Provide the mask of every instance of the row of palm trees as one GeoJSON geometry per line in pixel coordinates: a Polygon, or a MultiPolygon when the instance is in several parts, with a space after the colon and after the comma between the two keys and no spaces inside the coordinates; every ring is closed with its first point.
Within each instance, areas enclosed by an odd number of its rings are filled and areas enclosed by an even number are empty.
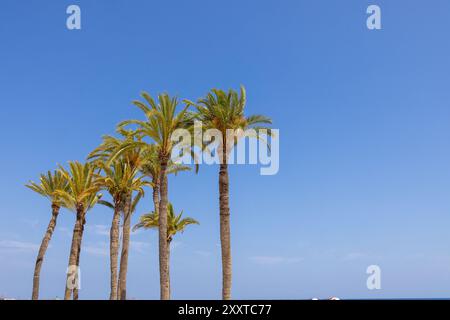
{"type": "MultiPolygon", "coordinates": [[[[145,116],[144,120],[127,120],[118,124],[117,129],[118,137],[107,135],[99,146],[89,154],[85,163],[69,162],[69,169],[60,166],[56,171],[41,175],[39,183],[30,182],[27,187],[51,200],[52,215],[37,256],[34,273],[32,299],[38,299],[40,273],[45,254],[55,228],[60,209],[66,208],[75,212],[76,216],[69,258],[67,279],[64,298],[78,300],[78,291],[77,286],[68,285],[77,278],[81,247],[87,212],[97,204],[101,204],[111,208],[113,212],[110,233],[110,268],[111,280],[110,300],[126,299],[128,259],[132,216],[147,187],[152,188],[153,202],[153,211],[140,217],[139,223],[133,228],[156,228],[159,234],[159,254],[160,298],[164,300],[170,299],[170,281],[169,268],[170,244],[175,234],[183,231],[185,227],[199,222],[191,218],[182,218],[182,213],[176,215],[168,197],[168,175],[192,169],[171,160],[172,153],[178,144],[170,138],[179,128],[194,133],[194,122],[198,121],[202,122],[202,130],[214,129],[221,133],[222,141],[216,150],[220,160],[219,181],[219,200],[220,234],[222,261],[222,299],[231,299],[232,266],[231,261],[229,190],[228,163],[231,149],[237,142],[237,138],[227,142],[227,129],[255,129],[258,134],[262,128],[270,135],[270,130],[263,125],[272,123],[270,119],[261,115],[245,116],[246,94],[245,89],[241,86],[240,91],[212,89],[207,95],[196,102],[184,100],[182,109],[177,112],[179,100],[165,93],[159,94],[156,101],[147,93],[142,93],[143,101],[133,101],[134,105],[141,109],[145,116]],[[101,192],[108,192],[111,201],[104,200],[101,192]],[[122,234],[120,246],[120,223],[122,217],[122,234]]],[[[204,152],[210,152],[208,146],[200,139],[193,139],[197,145],[191,145],[204,152]]],[[[195,163],[196,156],[193,147],[190,151],[195,163]]]]}

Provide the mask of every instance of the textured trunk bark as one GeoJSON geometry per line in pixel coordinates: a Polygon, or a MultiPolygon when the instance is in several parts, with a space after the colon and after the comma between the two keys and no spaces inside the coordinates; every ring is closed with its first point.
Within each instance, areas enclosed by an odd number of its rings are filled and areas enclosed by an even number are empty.
{"type": "MultiPolygon", "coordinates": [[[[85,216],[84,208],[81,206],[77,208],[77,216],[75,224],[73,231],[73,235],[72,240],[68,267],[71,268],[78,267],[79,263],[79,254],[80,250],[84,226],[84,214],[85,216]]],[[[64,300],[70,300],[73,289],[68,283],[71,278],[69,273],[67,274],[64,300]]],[[[75,270],[78,272],[78,269],[75,270]]]]}
{"type": "Polygon", "coordinates": [[[119,282],[119,300],[126,300],[126,286],[127,276],[128,260],[129,246],[130,234],[131,216],[132,214],[131,209],[132,193],[128,194],[125,202],[124,211],[124,220],[122,236],[122,248],[120,261],[119,282]]]}
{"type": "Polygon", "coordinates": [[[153,197],[154,211],[157,215],[159,211],[160,200],[159,198],[160,188],[160,181],[159,183],[160,177],[156,177],[158,178],[153,178],[153,181],[152,181],[154,185],[153,190],[153,197]]]}
{"type": "MultiPolygon", "coordinates": [[[[160,197],[160,177],[153,178],[153,181],[152,181],[154,185],[153,190],[153,200],[154,210],[155,214],[159,216],[160,197]]],[[[170,282],[169,284],[169,298],[170,296],[170,282]]]]}
{"type": "Polygon", "coordinates": [[[231,300],[231,294],[232,270],[231,251],[230,228],[229,192],[229,183],[227,159],[227,153],[225,149],[223,152],[223,159],[220,166],[219,177],[219,186],[220,218],[220,237],[221,243],[222,265],[222,274],[223,278],[222,291],[222,296],[223,300],[231,300]]]}
{"type": "Polygon", "coordinates": [[[58,205],[52,204],[52,216],[47,228],[47,230],[41,243],[35,265],[33,281],[32,300],[37,300],[39,297],[39,289],[40,273],[45,254],[57,223],[57,217],[59,213],[60,208],[58,205]]]}
{"type": "Polygon", "coordinates": [[[118,300],[118,259],[119,241],[119,237],[120,229],[119,231],[120,217],[120,211],[121,213],[120,204],[120,200],[116,200],[114,206],[114,213],[111,226],[110,233],[110,262],[111,278],[110,283],[111,285],[110,300],[118,300]]]}
{"type": "Polygon", "coordinates": [[[160,278],[160,296],[161,300],[170,300],[169,284],[168,265],[167,224],[167,216],[168,194],[168,186],[166,170],[167,170],[167,158],[162,157],[160,161],[161,166],[160,179],[160,194],[159,217],[159,256],[160,278]]]}
{"type": "Polygon", "coordinates": [[[168,275],[169,299],[171,298],[171,290],[170,273],[170,254],[171,248],[170,250],[171,239],[167,241],[167,273],[168,275]]]}
{"type": "MultiPolygon", "coordinates": [[[[80,254],[81,250],[82,240],[84,234],[85,218],[85,214],[83,214],[82,224],[81,233],[78,241],[77,248],[77,257],[76,264],[77,268],[79,267],[80,263],[80,254]]],[[[75,287],[73,290],[73,300],[78,300],[79,298],[79,292],[78,287],[75,287]]]]}
{"type": "MultiPolygon", "coordinates": [[[[86,223],[86,221],[84,217],[83,216],[83,221],[81,225],[81,232],[79,240],[78,238],[77,251],[77,269],[80,265],[80,257],[81,247],[81,243],[83,240],[84,230],[84,226],[86,223]]],[[[75,287],[73,290],[73,300],[78,300],[78,287],[75,287]]],[[[78,276],[80,276],[79,274],[78,276]]]]}

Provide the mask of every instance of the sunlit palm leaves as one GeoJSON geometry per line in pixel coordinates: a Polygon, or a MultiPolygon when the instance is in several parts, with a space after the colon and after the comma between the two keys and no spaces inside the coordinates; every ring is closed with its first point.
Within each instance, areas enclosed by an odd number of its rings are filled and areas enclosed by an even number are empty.
{"type": "MultiPolygon", "coordinates": [[[[188,100],[183,100],[189,105],[196,107],[195,119],[201,122],[203,131],[210,129],[215,129],[220,131],[222,135],[222,140],[224,144],[226,143],[228,154],[232,147],[238,143],[238,138],[231,141],[226,141],[227,134],[227,130],[234,130],[242,133],[248,129],[253,129],[254,133],[247,131],[247,137],[259,139],[267,143],[263,134],[271,135],[273,134],[270,128],[263,125],[272,123],[271,119],[262,115],[257,115],[245,116],[246,94],[245,88],[241,85],[239,93],[231,89],[226,92],[219,89],[213,89],[204,97],[195,102],[188,100]]],[[[204,148],[207,146],[203,145],[198,147],[204,148]]],[[[219,150],[220,154],[224,150],[219,150]]]]}
{"type": "MultiPolygon", "coordinates": [[[[168,205],[168,224],[167,233],[169,243],[175,235],[180,232],[183,232],[185,228],[189,225],[195,224],[199,224],[197,220],[189,217],[183,218],[183,212],[179,213],[178,215],[174,213],[173,205],[170,202],[168,205]]],[[[141,216],[138,224],[133,227],[133,231],[141,228],[150,229],[159,228],[159,217],[157,213],[151,212],[141,216]]]]}
{"type": "Polygon", "coordinates": [[[101,169],[104,175],[98,177],[96,183],[103,189],[107,190],[114,199],[117,199],[136,190],[139,194],[144,194],[144,186],[151,186],[150,182],[143,180],[143,176],[138,176],[138,170],[134,168],[124,159],[119,160],[115,161],[109,166],[104,162],[97,162],[96,166],[101,169]]]}
{"type": "Polygon", "coordinates": [[[172,133],[177,129],[187,128],[190,124],[191,114],[187,112],[188,106],[184,107],[180,112],[176,113],[176,111],[178,104],[178,100],[175,96],[171,98],[168,94],[162,94],[158,95],[158,103],[148,94],[144,92],[142,96],[148,105],[140,101],[133,101],[133,103],[143,111],[146,118],[146,120],[128,120],[121,122],[117,127],[122,128],[132,125],[136,125],[137,128],[135,132],[151,138],[155,144],[159,156],[168,158],[169,157],[173,147],[171,140],[172,133]]]}
{"type": "Polygon", "coordinates": [[[58,191],[67,191],[68,185],[68,181],[61,171],[56,170],[52,174],[49,170],[46,175],[41,173],[39,183],[37,183],[30,181],[26,186],[37,193],[49,199],[53,204],[57,205],[61,205],[61,199],[60,195],[58,191]]]}
{"type": "Polygon", "coordinates": [[[69,172],[64,167],[60,166],[60,172],[67,181],[67,189],[63,190],[57,190],[56,193],[61,199],[64,205],[71,210],[76,211],[81,205],[86,212],[93,207],[101,197],[101,196],[98,192],[100,188],[98,181],[99,176],[95,171],[95,167],[88,163],[83,164],[76,161],[74,162],[69,162],[69,172]]]}

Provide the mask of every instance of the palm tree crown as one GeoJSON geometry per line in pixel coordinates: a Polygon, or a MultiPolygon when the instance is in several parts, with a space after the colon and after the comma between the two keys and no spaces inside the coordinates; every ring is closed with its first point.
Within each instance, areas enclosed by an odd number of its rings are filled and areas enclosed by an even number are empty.
{"type": "MultiPolygon", "coordinates": [[[[199,222],[194,219],[189,217],[183,218],[183,211],[177,215],[174,212],[173,206],[170,202],[168,205],[168,218],[167,235],[169,243],[177,233],[182,232],[188,225],[197,224],[198,226],[199,222]]],[[[153,211],[153,212],[142,215],[138,224],[133,227],[133,231],[140,228],[151,229],[155,229],[159,227],[159,218],[158,214],[153,211]]]]}
{"type": "Polygon", "coordinates": [[[95,167],[89,163],[82,164],[82,163],[76,161],[72,162],[69,162],[69,172],[64,167],[60,166],[60,173],[67,179],[68,185],[66,190],[59,190],[55,193],[60,196],[62,201],[67,208],[74,211],[77,211],[81,205],[85,212],[92,208],[101,198],[101,194],[98,194],[100,187],[97,180],[99,176],[95,172],[95,167]]]}
{"type": "Polygon", "coordinates": [[[61,206],[61,199],[60,195],[58,191],[67,191],[68,183],[66,177],[59,171],[57,170],[52,174],[49,170],[46,175],[44,174],[40,175],[40,184],[30,181],[26,186],[26,187],[47,198],[51,201],[53,205],[61,206]]]}
{"type": "MultiPolygon", "coordinates": [[[[176,111],[178,104],[178,100],[175,96],[171,98],[168,94],[162,94],[158,95],[158,104],[148,93],[144,92],[142,96],[149,106],[140,101],[133,101],[133,103],[143,111],[146,117],[146,121],[138,120],[128,120],[121,122],[118,126],[119,130],[129,125],[137,125],[136,133],[151,138],[154,142],[159,156],[168,159],[172,150],[173,146],[171,139],[172,133],[177,129],[187,128],[190,124],[191,114],[187,112],[188,106],[184,107],[178,114],[176,111]]],[[[145,145],[145,143],[141,141],[140,145],[145,145]]]]}
{"type": "MultiPolygon", "coordinates": [[[[138,170],[130,165],[125,159],[122,158],[115,161],[109,166],[104,162],[96,162],[96,166],[104,172],[104,175],[97,178],[97,185],[109,192],[113,199],[122,201],[121,197],[125,196],[131,192],[136,191],[140,194],[144,195],[144,186],[150,186],[151,184],[147,181],[143,180],[143,176],[138,176],[138,170]]],[[[100,203],[106,204],[105,200],[100,203]]]]}
{"type": "Polygon", "coordinates": [[[117,128],[117,131],[121,137],[116,137],[109,135],[104,135],[102,143],[88,155],[88,160],[92,161],[94,164],[98,161],[106,162],[107,166],[111,164],[120,157],[125,158],[131,168],[134,169],[139,168],[143,159],[142,154],[143,150],[140,148],[144,145],[140,143],[142,140],[142,135],[133,130],[127,130],[123,128],[117,128]]]}
{"type": "MultiPolygon", "coordinates": [[[[262,115],[257,115],[245,116],[244,112],[246,104],[246,90],[242,85],[239,93],[231,89],[227,92],[219,89],[213,89],[203,98],[199,99],[196,103],[189,100],[184,100],[187,104],[195,107],[197,111],[195,115],[195,119],[201,122],[203,131],[210,129],[214,129],[219,130],[223,138],[223,145],[226,149],[228,155],[232,147],[238,143],[237,138],[232,141],[227,141],[227,130],[240,130],[244,131],[248,129],[252,129],[256,132],[254,134],[247,132],[247,136],[262,140],[266,142],[260,133],[263,129],[268,135],[272,135],[271,129],[263,125],[272,123],[271,119],[262,115]]],[[[221,157],[225,149],[219,150],[221,157]]],[[[204,145],[199,147],[205,148],[204,145]]]]}

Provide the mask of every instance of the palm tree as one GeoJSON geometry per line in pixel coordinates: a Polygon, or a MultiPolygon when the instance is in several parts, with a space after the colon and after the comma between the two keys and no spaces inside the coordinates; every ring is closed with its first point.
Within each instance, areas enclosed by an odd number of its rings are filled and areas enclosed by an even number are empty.
{"type": "MultiPolygon", "coordinates": [[[[89,155],[88,159],[95,161],[102,161],[109,165],[121,159],[125,160],[128,164],[130,171],[136,173],[142,163],[143,158],[141,145],[134,145],[130,148],[130,144],[136,143],[141,141],[142,137],[133,130],[126,130],[122,128],[118,128],[117,132],[121,135],[121,139],[108,135],[104,136],[102,144],[89,155]]],[[[122,300],[126,300],[126,286],[128,263],[128,257],[130,238],[130,232],[132,209],[132,190],[123,196],[123,204],[121,210],[123,213],[123,218],[124,222],[122,228],[122,247],[120,259],[120,266],[118,282],[118,298],[122,300]]],[[[113,256],[111,260],[115,259],[113,256]]]]}
{"type": "Polygon", "coordinates": [[[272,134],[269,128],[258,126],[258,124],[271,124],[271,119],[261,115],[245,116],[244,111],[246,103],[246,93],[245,89],[242,85],[240,89],[240,94],[233,90],[225,91],[216,89],[212,89],[205,98],[199,99],[197,103],[185,100],[186,103],[195,107],[197,111],[196,120],[201,121],[202,126],[202,130],[215,129],[221,133],[222,141],[218,148],[218,152],[220,160],[219,182],[220,222],[220,231],[222,262],[222,296],[225,301],[231,299],[232,264],[231,257],[230,222],[229,193],[228,158],[232,147],[236,145],[238,141],[233,138],[232,141],[227,141],[227,129],[238,130],[254,129],[256,133],[255,138],[262,139],[259,133],[261,129],[266,130],[267,134],[272,134]]]}
{"type": "MultiPolygon", "coordinates": [[[[146,117],[146,121],[136,120],[127,120],[119,124],[119,129],[129,125],[137,125],[137,133],[150,138],[154,141],[158,156],[158,160],[160,168],[160,176],[159,180],[160,188],[159,215],[159,256],[160,278],[160,296],[162,300],[167,300],[170,298],[168,273],[167,226],[168,185],[167,178],[167,171],[169,161],[174,144],[170,139],[175,130],[179,129],[186,128],[190,125],[190,116],[187,111],[188,105],[177,114],[176,111],[178,104],[178,99],[175,97],[171,98],[168,94],[162,94],[158,95],[158,103],[148,94],[144,92],[142,96],[149,106],[142,102],[136,100],[132,102],[143,111],[146,117]]],[[[147,143],[143,142],[134,142],[130,144],[134,146],[139,145],[144,145],[147,143]]]]}
{"type": "Polygon", "coordinates": [[[61,200],[56,191],[61,190],[66,190],[67,186],[67,181],[59,171],[56,171],[52,174],[49,170],[47,175],[41,174],[39,184],[31,181],[26,186],[37,193],[49,199],[51,202],[52,215],[45,234],[42,240],[35,265],[33,280],[32,299],[37,300],[39,296],[39,289],[40,273],[45,254],[57,223],[57,219],[61,205],[61,200]]]}
{"type": "MultiPolygon", "coordinates": [[[[95,167],[89,163],[83,164],[79,162],[69,162],[70,172],[60,166],[60,171],[63,176],[68,182],[68,186],[66,190],[59,190],[55,192],[59,196],[66,207],[76,212],[76,222],[74,226],[70,253],[69,258],[69,270],[75,268],[75,279],[77,279],[81,245],[84,229],[86,214],[101,198],[101,194],[98,194],[100,187],[97,181],[98,176],[95,172],[95,167]]],[[[67,284],[71,279],[71,274],[68,272],[65,291],[65,300],[70,299],[73,289],[73,296],[74,300],[78,299],[78,287],[73,288],[67,284]]]]}
{"type": "MultiPolygon", "coordinates": [[[[194,219],[189,217],[185,218],[182,218],[183,211],[177,215],[174,212],[172,204],[168,203],[167,231],[167,254],[169,261],[169,267],[170,265],[170,245],[175,235],[180,232],[183,232],[185,228],[189,225],[194,224],[200,224],[194,219]]],[[[153,211],[153,212],[146,214],[142,215],[138,224],[133,227],[133,231],[140,228],[150,229],[159,228],[159,216],[157,212],[153,211]]],[[[170,272],[169,274],[169,294],[170,292],[170,272]]]]}
{"type": "MultiPolygon", "coordinates": [[[[99,203],[107,206],[113,209],[114,211],[110,232],[110,258],[111,280],[111,285],[110,300],[118,300],[118,274],[117,270],[118,266],[119,234],[119,228],[120,214],[124,209],[124,205],[126,202],[126,197],[134,191],[138,191],[138,195],[134,199],[132,206],[132,212],[139,200],[144,193],[143,187],[150,184],[142,179],[142,177],[137,177],[137,170],[132,168],[124,158],[119,158],[109,166],[103,162],[96,162],[97,166],[104,172],[104,176],[100,177],[98,181],[99,185],[104,189],[108,191],[112,198],[113,203],[101,199],[99,203]]],[[[121,257],[121,261],[125,260],[121,257]]]]}

